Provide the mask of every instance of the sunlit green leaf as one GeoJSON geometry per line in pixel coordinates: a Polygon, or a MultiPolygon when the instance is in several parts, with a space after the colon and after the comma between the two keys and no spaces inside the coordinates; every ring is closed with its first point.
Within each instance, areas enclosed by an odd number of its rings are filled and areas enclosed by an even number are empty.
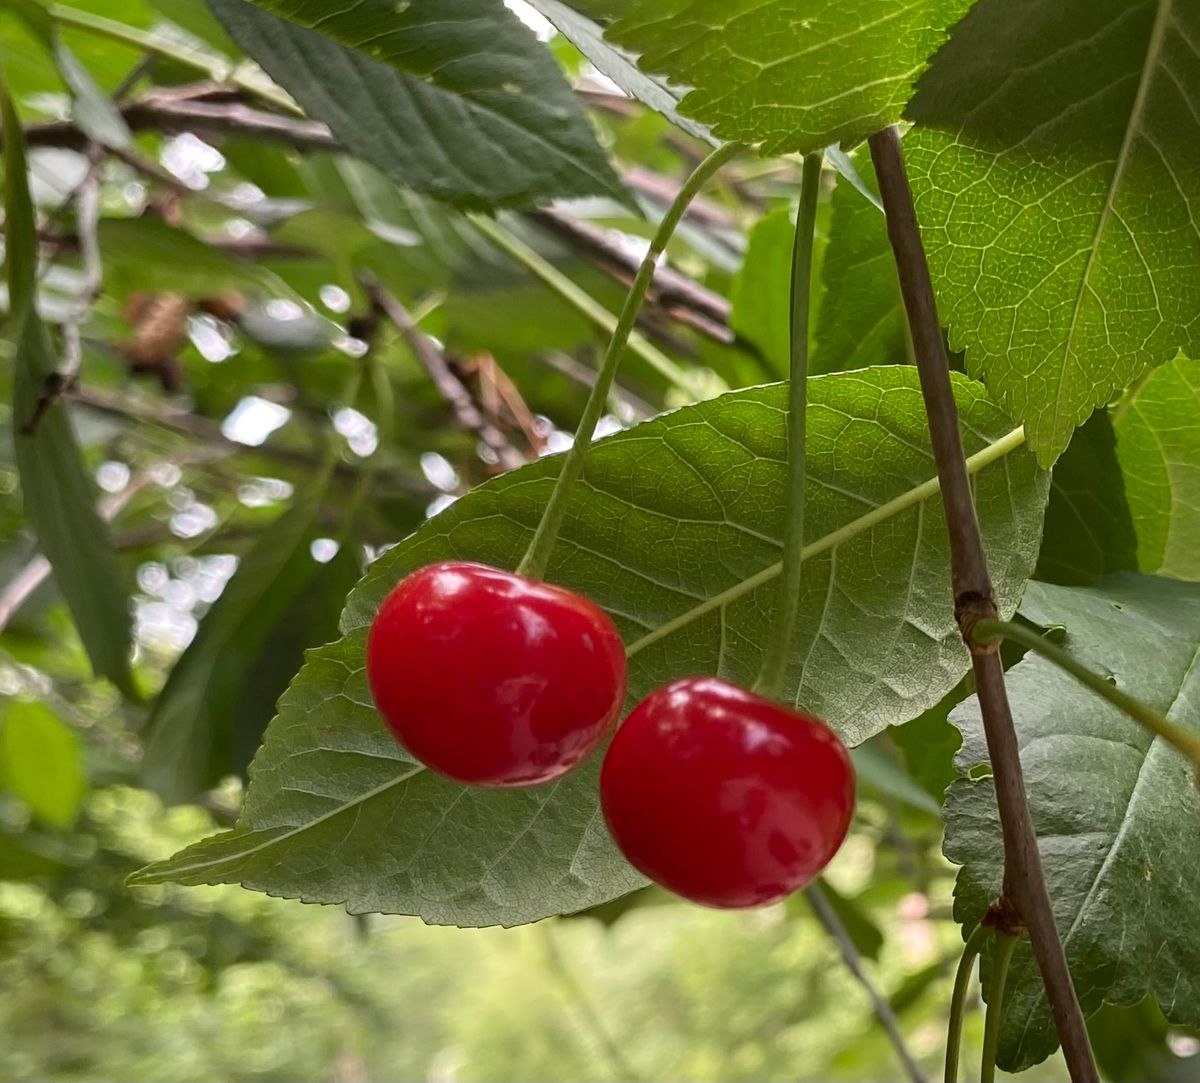
{"type": "Polygon", "coordinates": [[[969,6],[968,0],[913,0],[907,3],[881,4],[876,0],[590,0],[572,5],[607,22],[606,37],[640,56],[639,64],[645,71],[663,74],[679,85],[696,88],[681,101],[681,111],[709,126],[717,137],[762,144],[765,154],[812,151],[837,142],[850,143],[898,119],[918,75],[945,38],[946,31],[969,6]]]}
{"type": "Polygon", "coordinates": [[[967,365],[1026,426],[1031,446],[1047,466],[1065,449],[1075,428],[1146,368],[1170,361],[1180,349],[1200,353],[1200,219],[1200,171],[1195,167],[1200,118],[1200,5],[1162,0],[980,0],[963,20],[924,78],[907,114],[918,126],[904,139],[917,205],[944,319],[954,348],[966,350],[967,365]]]}

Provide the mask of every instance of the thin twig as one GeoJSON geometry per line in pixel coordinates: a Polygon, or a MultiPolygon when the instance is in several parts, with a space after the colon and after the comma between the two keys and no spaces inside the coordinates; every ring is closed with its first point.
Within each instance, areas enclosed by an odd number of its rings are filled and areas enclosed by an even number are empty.
{"type": "Polygon", "coordinates": [[[1003,891],[1027,927],[1073,1083],[1096,1083],[1098,1075],[1083,1018],[1054,919],[1026,797],[1018,744],[997,648],[974,645],[970,630],[976,619],[996,617],[996,608],[966,467],[948,361],[928,267],[896,129],[890,127],[872,136],[869,141],[901,284],[926,408],[949,534],[955,614],[971,654],[1000,815],[1005,853],[1003,891]]]}
{"type": "Polygon", "coordinates": [[[407,311],[393,295],[374,279],[364,275],[361,281],[374,306],[393,323],[406,343],[426,370],[439,392],[451,408],[460,427],[473,434],[494,453],[503,470],[511,470],[528,462],[527,457],[514,447],[500,430],[486,420],[467,388],[455,374],[441,351],[426,334],[417,328],[407,311]]]}
{"type": "Polygon", "coordinates": [[[892,1044],[908,1075],[916,1083],[926,1083],[927,1077],[908,1049],[896,1018],[890,1006],[866,973],[859,953],[852,939],[818,884],[814,882],[805,891],[805,896],[821,924],[838,946],[845,965],[867,994],[877,1019],[892,1044]]]}

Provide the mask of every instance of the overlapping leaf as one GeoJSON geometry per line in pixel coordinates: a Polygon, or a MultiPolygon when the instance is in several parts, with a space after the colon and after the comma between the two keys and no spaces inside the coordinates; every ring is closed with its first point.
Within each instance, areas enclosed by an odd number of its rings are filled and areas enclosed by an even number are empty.
{"type": "MultiPolygon", "coordinates": [[[[814,329],[814,343],[811,371],[818,373],[878,364],[902,363],[908,359],[908,332],[892,253],[887,236],[885,218],[879,209],[843,177],[832,194],[828,242],[822,263],[823,290],[814,329]]],[[[866,156],[855,162],[866,190],[874,194],[878,188],[866,156]]]]}
{"type": "Polygon", "coordinates": [[[1138,540],[1126,493],[1126,483],[1118,456],[1113,426],[1107,411],[1097,411],[1075,434],[1067,450],[1054,466],[1041,550],[1035,576],[1040,580],[1066,585],[1090,585],[1099,577],[1112,572],[1140,570],[1137,557],[1138,540]]]}
{"type": "Polygon", "coordinates": [[[1125,397],[1115,411],[1117,453],[1137,535],[1137,557],[1141,570],[1192,580],[1200,579],[1200,363],[1180,357],[1151,374],[1125,397]]]}
{"type": "Polygon", "coordinates": [[[1200,5],[1169,0],[981,0],[960,24],[923,79],[907,114],[919,125],[904,142],[942,311],[955,348],[965,348],[968,366],[1026,426],[1031,445],[1047,465],[1068,445],[1073,429],[1146,367],[1166,363],[1180,351],[1200,351],[1200,171],[1196,151],[1200,138],[1200,5]]]}
{"type": "Polygon", "coordinates": [[[403,185],[461,207],[529,206],[555,198],[601,194],[625,199],[622,188],[595,139],[584,113],[549,53],[499,0],[366,0],[335,10],[322,0],[209,0],[209,5],[233,38],[314,117],[327,123],[346,146],[403,185]]]}
{"type": "Polygon", "coordinates": [[[696,88],[681,101],[681,111],[711,127],[714,134],[724,139],[760,143],[767,154],[815,150],[833,143],[856,140],[898,119],[918,75],[945,38],[945,32],[969,6],[968,0],[919,0],[882,4],[875,0],[589,0],[571,5],[608,22],[607,38],[639,55],[643,70],[663,74],[677,84],[696,88]]]}
{"type": "MultiPolygon", "coordinates": [[[[1083,694],[1072,678],[1038,657],[1028,656],[1009,672],[1008,689],[1017,725],[1028,796],[1058,926],[1082,1006],[1090,1014],[1104,1001],[1131,1005],[1153,994],[1170,1020],[1192,1026],[1200,1024],[1200,928],[1179,916],[1191,912],[1200,890],[1200,799],[1191,765],[1183,756],[1102,700],[1083,694]]],[[[1200,586],[1123,573],[1085,589],[1031,583],[1021,609],[1032,621],[1067,625],[1066,648],[1091,668],[1111,674],[1119,686],[1200,733],[1200,586]]],[[[956,781],[946,803],[946,854],[962,866],[956,891],[955,916],[967,925],[977,922],[1001,886],[1003,857],[992,782],[956,781]]],[[[1016,1071],[1045,1058],[1058,1044],[1037,968],[1026,943],[1014,958],[1005,999],[999,1064],[1016,1071]]],[[[976,700],[970,700],[951,715],[965,739],[959,762],[965,768],[987,760],[976,700]]]]}
{"type": "MultiPolygon", "coordinates": [[[[530,537],[559,465],[550,459],[506,475],[469,494],[377,561],[347,603],[343,641],[314,653],[285,696],[254,765],[244,816],[235,830],[199,844],[140,875],[140,881],[237,882],[271,893],[464,925],[526,922],[615,898],[641,882],[609,843],[596,803],[596,760],[554,785],[516,792],[463,788],[419,768],[394,742],[372,709],[362,667],[365,632],[382,597],[407,571],[454,555],[513,567],[530,537]]],[[[784,389],[778,386],[735,393],[664,416],[597,444],[569,509],[550,578],[585,590],[614,616],[628,645],[631,699],[674,676],[705,671],[749,683],[760,665],[773,598],[785,479],[784,389]]],[[[826,717],[852,743],[921,712],[957,681],[969,664],[950,612],[945,534],[915,370],[897,366],[813,379],[809,423],[809,560],[787,696],[826,717]]],[[[970,381],[956,381],[981,518],[1002,607],[1011,612],[1035,558],[1047,481],[1007,420],[970,381]]]]}

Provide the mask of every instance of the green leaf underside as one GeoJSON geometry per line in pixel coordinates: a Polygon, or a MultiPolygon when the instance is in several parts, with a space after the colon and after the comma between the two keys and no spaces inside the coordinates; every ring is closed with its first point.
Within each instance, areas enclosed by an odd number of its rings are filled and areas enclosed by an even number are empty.
{"type": "MultiPolygon", "coordinates": [[[[1200,1022],[1200,927],[1179,915],[1191,913],[1200,891],[1200,799],[1188,760],[1108,704],[1082,692],[1073,679],[1039,657],[1029,655],[1009,672],[1007,685],[1018,730],[1028,796],[1059,930],[1082,1006],[1089,1015],[1105,1001],[1131,1005],[1151,993],[1171,1020],[1193,1026],[1200,1022]]],[[[1120,687],[1166,713],[1175,723],[1200,730],[1200,587],[1134,574],[1119,574],[1086,589],[1030,583],[1021,612],[1041,624],[1066,624],[1066,648],[1092,668],[1111,673],[1120,687]]],[[[1000,888],[1003,858],[992,782],[959,780],[951,788],[946,805],[946,855],[960,865],[954,917],[969,926],[977,922],[1000,888]]],[[[999,1063],[1008,1070],[1020,1070],[1047,1057],[1058,1044],[1037,969],[1027,944],[1019,948],[1008,977],[999,1063]]],[[[970,700],[951,715],[964,737],[960,768],[987,761],[976,700],[970,700]]]]}
{"type": "Polygon", "coordinates": [[[1115,411],[1116,449],[1137,534],[1138,563],[1141,570],[1189,580],[1200,580],[1200,363],[1179,357],[1151,374],[1130,392],[1115,411]]]}
{"type": "Polygon", "coordinates": [[[676,107],[687,92],[673,86],[665,80],[648,75],[637,68],[635,57],[605,41],[601,27],[591,19],[558,0],[527,0],[538,11],[594,65],[597,70],[610,79],[622,90],[656,111],[672,123],[694,137],[715,146],[721,144],[707,127],[681,114],[676,107]]]}
{"type": "Polygon", "coordinates": [[[326,122],[346,147],[404,186],[467,209],[533,205],[560,197],[607,195],[623,201],[627,196],[598,144],[584,112],[549,53],[499,0],[362,0],[348,7],[334,8],[322,0],[208,0],[229,34],[315,118],[326,122]]]}
{"type": "Polygon", "coordinates": [[[1100,576],[1116,571],[1139,571],[1137,556],[1138,540],[1126,495],[1125,482],[1117,456],[1116,439],[1108,411],[1098,411],[1074,433],[1070,446],[1054,466],[1036,578],[1061,585],[1090,585],[1100,576]]]}
{"type": "MultiPolygon", "coordinates": [[[[346,604],[342,641],[314,652],[286,694],[251,770],[252,783],[240,825],[139,874],[139,882],[238,883],[273,894],[347,905],[349,909],[418,914],[430,922],[466,925],[517,924],[602,903],[643,883],[611,846],[595,800],[599,756],[558,783],[519,792],[464,788],[425,771],[397,746],[373,711],[363,671],[364,636],[380,600],[404,574],[436,560],[461,557],[512,568],[526,546],[558,472],[558,460],[544,460],[477,488],[377,561],[346,604]]],[[[774,386],[743,391],[677,411],[597,443],[569,510],[548,578],[585,589],[617,620],[630,652],[630,703],[669,678],[704,671],[749,684],[760,664],[774,592],[769,570],[778,557],[784,478],[784,388],[774,386]]],[[[950,613],[945,532],[915,370],[899,366],[813,379],[810,393],[809,560],[788,696],[825,717],[853,744],[926,708],[957,681],[969,664],[950,613]]],[[[1035,558],[1048,479],[977,384],[955,378],[968,452],[977,454],[975,488],[1002,609],[1012,612],[1035,558]]]]}
{"type": "Polygon", "coordinates": [[[0,89],[4,112],[6,183],[6,234],[10,311],[5,332],[15,351],[12,404],[14,455],[22,488],[24,511],[50,564],[96,674],[108,678],[128,696],[136,696],[129,667],[132,627],[129,596],[123,570],[113,549],[107,526],[95,510],[96,490],[87,473],[64,405],[60,402],[45,410],[33,432],[24,431],[37,414],[48,378],[58,365],[48,332],[36,313],[37,235],[27,182],[26,161],[17,117],[6,94],[0,89]]]}
{"type": "Polygon", "coordinates": [[[946,31],[968,7],[968,0],[914,0],[885,4],[872,0],[592,0],[575,5],[609,22],[607,38],[640,55],[640,67],[695,89],[682,100],[681,111],[708,125],[721,138],[762,144],[764,154],[813,151],[837,142],[851,143],[898,119],[918,75],[945,38],[946,31]]]}
{"type": "MultiPolygon", "coordinates": [[[[818,373],[857,368],[874,363],[904,363],[908,358],[908,333],[892,251],[888,240],[884,215],[843,177],[832,194],[829,239],[822,266],[823,291],[816,320],[810,372],[818,373]]],[[[863,185],[872,193],[878,190],[869,159],[863,155],[855,164],[863,185]]]]}
{"type": "Polygon", "coordinates": [[[968,366],[1025,426],[1031,446],[1047,465],[1067,446],[1073,429],[1145,368],[1200,349],[1200,173],[1196,151],[1200,136],[1200,6],[1173,0],[981,0],[964,19],[922,80],[907,114],[918,125],[904,141],[917,204],[943,315],[955,348],[965,348],[968,366]]]}

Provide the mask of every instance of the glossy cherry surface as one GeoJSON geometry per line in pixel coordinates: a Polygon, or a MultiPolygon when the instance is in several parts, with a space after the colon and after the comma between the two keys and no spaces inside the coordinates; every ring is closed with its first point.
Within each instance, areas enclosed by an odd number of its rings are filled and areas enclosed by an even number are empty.
{"type": "Polygon", "coordinates": [[[854,772],[847,752],[838,737],[820,720],[791,710],[715,677],[683,678],[657,690],[639,704],[618,731],[606,755],[601,774],[601,805],[612,836],[631,864],[659,884],[692,901],[713,907],[738,908],[771,903],[807,885],[835,855],[847,833],[854,805],[854,772]]]}
{"type": "Polygon", "coordinates": [[[479,564],[449,561],[418,570],[399,583],[385,599],[371,627],[366,652],[368,681],[378,710],[399,741],[427,767],[462,782],[494,786],[532,785],[557,778],[581,762],[608,734],[618,716],[625,696],[626,662],[622,641],[610,618],[595,604],[571,591],[479,564]]]}

